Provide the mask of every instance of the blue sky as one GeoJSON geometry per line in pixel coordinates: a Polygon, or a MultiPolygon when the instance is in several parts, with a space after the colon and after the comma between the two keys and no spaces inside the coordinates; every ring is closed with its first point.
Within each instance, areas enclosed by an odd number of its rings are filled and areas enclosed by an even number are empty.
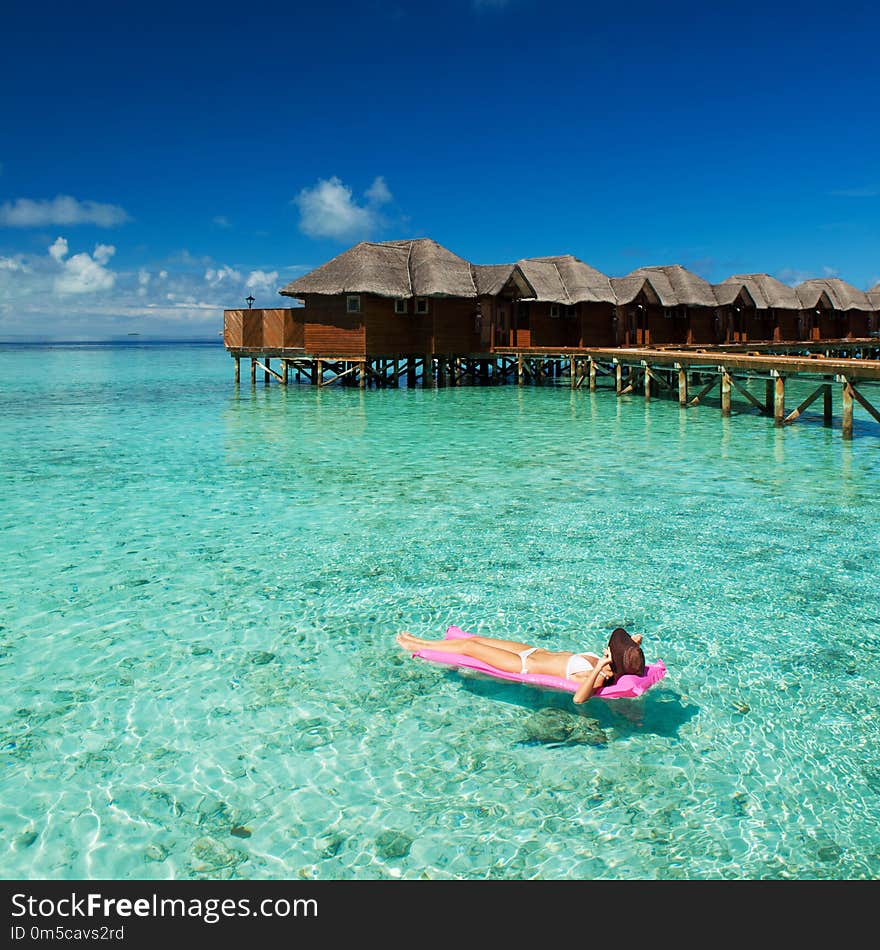
{"type": "Polygon", "coordinates": [[[224,307],[237,307],[252,292],[259,306],[283,303],[277,288],[364,238],[430,237],[475,263],[498,263],[526,257],[570,252],[612,276],[643,265],[681,263],[714,282],[740,272],[767,272],[789,282],[835,274],[864,289],[880,281],[880,100],[877,57],[880,12],[870,3],[574,3],[555,0],[440,0],[436,2],[204,3],[11,3],[4,8],[5,45],[0,64],[0,339],[104,339],[136,332],[144,337],[217,338],[224,307]]]}

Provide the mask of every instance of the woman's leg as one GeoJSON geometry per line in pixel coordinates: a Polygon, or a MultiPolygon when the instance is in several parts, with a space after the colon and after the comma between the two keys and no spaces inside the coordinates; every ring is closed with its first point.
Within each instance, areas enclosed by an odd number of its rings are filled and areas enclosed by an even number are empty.
{"type": "MultiPolygon", "coordinates": [[[[436,641],[414,636],[406,631],[403,635],[412,640],[415,640],[424,644],[432,644],[432,646],[438,642],[447,643],[451,642],[461,644],[466,639],[472,642],[477,642],[518,653],[531,648],[532,644],[498,638],[475,635],[465,638],[455,638],[448,640],[436,641]]],[[[457,649],[451,652],[463,652],[461,649],[457,649]]]]}
{"type": "MultiPolygon", "coordinates": [[[[520,672],[522,667],[521,659],[516,651],[509,650],[496,646],[490,638],[477,638],[473,637],[447,640],[424,640],[404,632],[397,636],[398,643],[405,649],[413,652],[428,649],[444,653],[465,655],[507,672],[520,672]]],[[[523,649],[529,649],[528,645],[523,644],[523,649]]]]}

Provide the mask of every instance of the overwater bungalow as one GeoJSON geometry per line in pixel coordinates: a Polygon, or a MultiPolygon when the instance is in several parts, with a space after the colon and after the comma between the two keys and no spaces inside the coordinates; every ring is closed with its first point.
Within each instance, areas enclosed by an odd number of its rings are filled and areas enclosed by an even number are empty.
{"type": "Polygon", "coordinates": [[[733,275],[715,286],[716,295],[722,308],[722,329],[725,342],[732,343],[753,341],[778,342],[799,339],[799,321],[802,305],[794,288],[765,273],[733,275]]]}
{"type": "Polygon", "coordinates": [[[523,311],[523,301],[535,298],[535,291],[517,264],[503,264],[499,265],[472,265],[472,274],[477,294],[477,308],[475,319],[479,328],[480,352],[490,352],[497,346],[528,346],[530,338],[529,315],[528,310],[523,311]]]}
{"type": "Polygon", "coordinates": [[[721,342],[721,331],[718,321],[718,301],[712,286],[709,282],[679,265],[640,267],[621,278],[612,278],[611,281],[624,322],[623,336],[626,344],[638,346],[699,343],[714,344],[721,342]]]}
{"type": "Polygon", "coordinates": [[[516,263],[534,291],[534,299],[520,301],[518,309],[518,327],[527,329],[515,345],[539,347],[554,347],[615,346],[619,344],[616,296],[609,277],[572,255],[525,258],[516,263]]]}
{"type": "Polygon", "coordinates": [[[470,263],[433,241],[426,239],[360,243],[282,288],[280,294],[303,301],[303,308],[296,316],[303,324],[303,348],[313,355],[362,356],[370,354],[405,355],[475,352],[481,348],[480,322],[477,318],[477,291],[470,263]]]}
{"type": "Polygon", "coordinates": [[[873,304],[867,293],[838,278],[818,278],[804,281],[795,288],[801,307],[800,338],[806,340],[826,340],[864,338],[869,337],[873,324],[873,304]]]}

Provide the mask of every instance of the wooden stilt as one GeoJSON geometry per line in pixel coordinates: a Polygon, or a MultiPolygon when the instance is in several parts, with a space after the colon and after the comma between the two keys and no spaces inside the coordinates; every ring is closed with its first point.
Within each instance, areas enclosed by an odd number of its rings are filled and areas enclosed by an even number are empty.
{"type": "Polygon", "coordinates": [[[282,359],[281,362],[282,371],[281,376],[281,384],[287,386],[289,383],[289,361],[286,359],[282,359]]]}
{"type": "Polygon", "coordinates": [[[621,395],[622,385],[622,366],[619,362],[615,361],[614,365],[615,373],[615,390],[618,395],[621,395]]]}
{"type": "Polygon", "coordinates": [[[239,357],[234,357],[234,380],[236,384],[240,383],[240,362],[241,362],[239,357]]]}
{"type": "Polygon", "coordinates": [[[315,361],[314,366],[313,384],[320,386],[323,380],[323,361],[319,359],[315,361]]]}
{"type": "Polygon", "coordinates": [[[255,385],[256,379],[256,368],[257,362],[255,358],[251,358],[251,383],[255,385]]]}
{"type": "Polygon", "coordinates": [[[406,373],[407,383],[407,388],[413,388],[416,384],[416,360],[414,356],[407,356],[407,363],[406,373]]]}
{"type": "Polygon", "coordinates": [[[844,377],[842,389],[842,435],[845,440],[851,440],[853,436],[853,398],[851,386],[848,380],[844,377]]]}
{"type": "Polygon", "coordinates": [[[358,366],[358,387],[362,390],[366,388],[367,376],[367,368],[366,361],[361,361],[358,366]]]}
{"type": "Polygon", "coordinates": [[[725,417],[730,415],[731,411],[731,378],[727,372],[723,371],[721,375],[721,414],[725,417]]]}
{"type": "Polygon", "coordinates": [[[589,385],[590,391],[595,391],[596,387],[596,362],[590,357],[589,364],[589,385]]]}
{"type": "Polygon", "coordinates": [[[644,363],[644,377],[643,382],[645,399],[650,401],[651,395],[651,384],[652,376],[650,368],[644,363]]]}
{"type": "Polygon", "coordinates": [[[569,360],[570,380],[570,384],[571,388],[575,388],[577,380],[576,377],[576,370],[575,357],[571,356],[569,360]]]}
{"type": "Polygon", "coordinates": [[[678,383],[679,405],[686,408],[688,397],[687,372],[683,367],[679,366],[678,369],[678,383]]]}
{"type": "Polygon", "coordinates": [[[264,382],[267,386],[270,382],[271,368],[271,360],[267,357],[265,361],[264,368],[264,382]]]}
{"type": "Polygon", "coordinates": [[[776,374],[774,384],[774,424],[778,427],[784,425],[784,405],[785,383],[784,378],[776,374]]]}

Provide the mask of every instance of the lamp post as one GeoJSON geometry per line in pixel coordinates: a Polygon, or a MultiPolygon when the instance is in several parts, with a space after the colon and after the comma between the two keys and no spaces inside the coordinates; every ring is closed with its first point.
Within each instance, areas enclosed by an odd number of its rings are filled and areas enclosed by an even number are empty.
{"type": "Polygon", "coordinates": [[[255,299],[252,295],[250,295],[246,298],[245,298],[248,305],[248,308],[251,309],[255,299]]]}

